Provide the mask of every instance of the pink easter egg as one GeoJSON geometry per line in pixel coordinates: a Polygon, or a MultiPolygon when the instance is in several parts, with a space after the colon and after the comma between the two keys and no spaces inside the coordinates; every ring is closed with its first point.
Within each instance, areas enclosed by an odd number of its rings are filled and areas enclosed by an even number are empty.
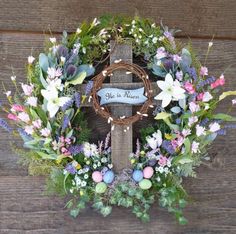
{"type": "Polygon", "coordinates": [[[149,167],[145,167],[143,171],[144,178],[148,179],[151,178],[154,173],[154,171],[152,167],[148,166],[149,167]]]}
{"type": "Polygon", "coordinates": [[[92,174],[92,178],[94,182],[98,183],[102,181],[103,179],[101,172],[97,171],[94,171],[92,174]]]}

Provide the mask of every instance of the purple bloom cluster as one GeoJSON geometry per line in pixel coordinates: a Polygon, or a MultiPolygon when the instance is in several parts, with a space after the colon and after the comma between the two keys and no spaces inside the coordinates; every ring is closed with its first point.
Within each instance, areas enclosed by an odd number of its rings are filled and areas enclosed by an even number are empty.
{"type": "Polygon", "coordinates": [[[89,80],[91,81],[88,81],[87,86],[86,84],[85,95],[88,96],[89,95],[93,87],[93,81],[89,80]]]}
{"type": "Polygon", "coordinates": [[[81,97],[80,93],[76,92],[74,95],[75,103],[77,108],[80,108],[81,101],[81,97]]]}
{"type": "Polygon", "coordinates": [[[74,146],[70,146],[68,150],[69,150],[72,155],[75,155],[81,153],[83,150],[83,145],[72,145],[74,146]]]}
{"type": "Polygon", "coordinates": [[[70,163],[66,165],[65,170],[69,172],[69,173],[74,175],[74,173],[75,175],[77,171],[75,167],[70,163]]]}
{"type": "Polygon", "coordinates": [[[17,130],[22,139],[24,139],[24,141],[29,141],[34,139],[30,136],[30,135],[26,133],[24,129],[20,128],[17,129],[17,130]]]}
{"type": "Polygon", "coordinates": [[[62,106],[61,109],[63,112],[70,108],[73,104],[74,100],[73,98],[71,99],[62,106]]]}
{"type": "Polygon", "coordinates": [[[173,153],[174,155],[175,151],[170,141],[164,140],[162,143],[162,148],[164,148],[168,153],[172,155],[173,153]]]}
{"type": "Polygon", "coordinates": [[[209,121],[209,119],[208,118],[204,118],[200,123],[199,125],[202,126],[206,126],[209,121]]]}
{"type": "Polygon", "coordinates": [[[208,78],[198,83],[197,88],[198,89],[199,89],[207,85],[209,85],[215,82],[216,78],[214,77],[208,77],[208,78]]]}
{"type": "Polygon", "coordinates": [[[195,81],[197,80],[197,76],[196,69],[193,67],[188,68],[188,71],[187,71],[191,78],[193,78],[194,82],[195,81]]]}
{"type": "Polygon", "coordinates": [[[66,114],[65,113],[63,120],[62,127],[62,131],[63,131],[67,128],[70,121],[69,116],[66,114]]]}
{"type": "Polygon", "coordinates": [[[0,120],[0,127],[1,127],[7,131],[10,132],[12,132],[12,129],[5,120],[1,119],[0,120]]]}

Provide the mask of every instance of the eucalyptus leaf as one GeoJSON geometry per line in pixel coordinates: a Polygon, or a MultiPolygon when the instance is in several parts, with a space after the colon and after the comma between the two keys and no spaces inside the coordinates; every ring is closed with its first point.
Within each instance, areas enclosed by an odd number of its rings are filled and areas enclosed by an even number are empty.
{"type": "Polygon", "coordinates": [[[36,151],[37,154],[43,159],[50,159],[54,160],[57,159],[57,155],[55,154],[48,154],[40,151],[36,151]]]}
{"type": "Polygon", "coordinates": [[[39,64],[41,68],[44,72],[47,72],[49,65],[48,57],[43,53],[40,53],[39,58],[39,64]]]}
{"type": "Polygon", "coordinates": [[[161,112],[157,114],[155,118],[157,120],[163,120],[168,118],[172,115],[169,113],[165,112],[161,112]]]}
{"type": "Polygon", "coordinates": [[[215,119],[227,121],[236,121],[236,117],[231,116],[227,114],[221,113],[217,114],[216,114],[211,117],[214,119],[215,119]]]}
{"type": "Polygon", "coordinates": [[[84,72],[86,72],[86,77],[93,75],[95,71],[95,69],[92,65],[84,64],[82,66],[81,64],[78,68],[78,71],[79,73],[84,72]]]}
{"type": "Polygon", "coordinates": [[[84,80],[86,77],[86,72],[82,72],[80,73],[72,80],[66,82],[65,84],[66,88],[69,84],[75,85],[82,84],[84,80]]]}
{"type": "Polygon", "coordinates": [[[170,111],[176,114],[180,113],[181,112],[181,108],[177,106],[173,107],[169,110],[172,110],[170,111]]]}

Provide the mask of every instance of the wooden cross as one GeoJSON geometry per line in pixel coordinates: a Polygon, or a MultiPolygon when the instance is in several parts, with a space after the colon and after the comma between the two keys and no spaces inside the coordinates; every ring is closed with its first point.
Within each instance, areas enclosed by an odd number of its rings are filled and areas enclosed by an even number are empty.
{"type": "MultiPolygon", "coordinates": [[[[118,125],[117,124],[111,132],[111,156],[115,171],[120,171],[125,168],[129,168],[129,155],[133,150],[133,145],[132,134],[133,136],[132,124],[128,126],[118,125]]],[[[111,41],[111,48],[112,52],[110,56],[110,64],[114,63],[115,59],[116,60],[122,59],[122,61],[132,63],[132,45],[127,43],[123,44],[118,44],[114,41],[111,41]]],[[[110,83],[115,85],[125,83],[132,83],[132,74],[128,74],[124,71],[115,71],[113,77],[112,75],[110,79],[110,83]]],[[[111,109],[112,114],[116,117],[125,116],[127,117],[132,115],[132,106],[125,105],[127,106],[121,105],[123,106],[115,106],[117,107],[112,106],[111,109]]]]}

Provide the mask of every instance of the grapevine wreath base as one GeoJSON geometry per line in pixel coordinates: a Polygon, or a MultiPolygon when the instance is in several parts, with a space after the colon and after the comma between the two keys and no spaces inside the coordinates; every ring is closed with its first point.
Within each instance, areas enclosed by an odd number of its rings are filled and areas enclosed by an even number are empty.
{"type": "MultiPolygon", "coordinates": [[[[9,92],[4,86],[9,105],[0,105],[7,114],[7,118],[17,127],[13,128],[4,119],[0,119],[0,126],[15,136],[20,136],[24,142],[24,149],[13,147],[13,150],[21,156],[20,161],[29,168],[29,173],[33,175],[42,175],[48,174],[47,188],[49,193],[70,197],[67,206],[72,216],[76,217],[88,203],[105,216],[111,213],[112,205],[130,207],[135,215],[143,221],[149,220],[148,210],[158,201],[160,206],[167,208],[169,212],[173,213],[181,225],[186,223],[182,210],[186,205],[188,198],[182,184],[182,177],[196,176],[194,169],[205,160],[209,159],[207,152],[209,145],[213,142],[217,135],[225,135],[228,128],[235,128],[235,124],[226,124],[236,119],[228,114],[214,112],[216,108],[225,97],[232,95],[236,95],[236,91],[219,92],[225,83],[224,74],[210,75],[205,63],[201,64],[192,50],[190,41],[186,46],[174,39],[174,31],[162,26],[158,26],[150,20],[139,18],[129,18],[104,16],[98,20],[80,25],[76,32],[69,35],[64,32],[60,41],[53,37],[48,41],[44,53],[40,53],[37,60],[32,55],[28,57],[27,74],[27,82],[17,86],[17,74],[12,75],[11,79],[16,89],[9,92]],[[89,136],[96,133],[90,131],[86,121],[86,115],[82,105],[87,99],[91,100],[96,111],[108,120],[112,125],[131,123],[147,115],[147,109],[153,101],[151,88],[159,88],[159,94],[154,97],[156,105],[153,114],[154,121],[148,126],[140,131],[140,137],[137,141],[136,152],[129,155],[131,167],[115,174],[111,159],[110,132],[105,139],[97,144],[89,142],[89,136]],[[126,69],[135,74],[143,81],[147,100],[137,115],[127,118],[113,119],[107,107],[100,107],[98,93],[103,81],[112,71],[120,68],[126,69]],[[133,55],[144,63],[144,67],[140,68],[134,64],[127,65],[121,61],[107,68],[110,52],[110,43],[111,39],[121,44],[127,40],[132,43],[133,55]],[[151,87],[146,72],[152,73],[151,80],[156,82],[156,87],[151,87]],[[84,92],[79,92],[77,86],[83,83],[87,84],[84,92]],[[102,73],[98,73],[98,66],[104,66],[102,73]]],[[[209,42],[206,59],[214,43],[209,42]]],[[[233,98],[232,105],[236,103],[233,98]]]]}

